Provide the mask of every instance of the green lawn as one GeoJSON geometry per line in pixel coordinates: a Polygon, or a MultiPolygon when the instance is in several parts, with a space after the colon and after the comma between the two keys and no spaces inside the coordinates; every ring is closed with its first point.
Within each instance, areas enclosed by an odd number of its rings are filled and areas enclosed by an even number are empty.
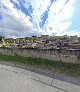
{"type": "Polygon", "coordinates": [[[59,61],[54,61],[45,59],[37,58],[26,57],[18,56],[12,56],[0,55],[0,60],[5,61],[16,63],[21,64],[29,65],[42,68],[48,69],[52,71],[59,72],[69,75],[74,76],[80,76],[80,65],[76,64],[66,63],[59,61]]]}

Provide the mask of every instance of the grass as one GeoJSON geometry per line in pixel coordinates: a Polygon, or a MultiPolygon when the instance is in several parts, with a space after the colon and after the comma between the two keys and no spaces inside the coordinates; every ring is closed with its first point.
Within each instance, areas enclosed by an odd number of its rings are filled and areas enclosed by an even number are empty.
{"type": "Polygon", "coordinates": [[[57,61],[50,60],[38,58],[26,57],[18,56],[14,56],[0,55],[0,60],[5,61],[16,63],[21,64],[29,65],[38,67],[48,69],[52,71],[63,73],[71,76],[75,76],[79,77],[80,75],[80,65],[76,64],[67,63],[63,62],[59,61],[61,62],[57,61]]]}

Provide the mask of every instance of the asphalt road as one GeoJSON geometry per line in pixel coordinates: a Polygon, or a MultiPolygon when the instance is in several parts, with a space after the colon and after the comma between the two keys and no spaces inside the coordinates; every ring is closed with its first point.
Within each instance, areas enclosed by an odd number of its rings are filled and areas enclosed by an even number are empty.
{"type": "Polygon", "coordinates": [[[55,72],[51,72],[51,71],[39,68],[31,67],[27,66],[27,67],[23,65],[20,65],[12,63],[13,62],[0,61],[0,64],[4,65],[11,66],[23,69],[33,72],[37,73],[38,74],[39,74],[52,78],[63,81],[65,82],[74,84],[80,86],[80,77],[73,77],[69,76],[59,73],[55,72]]]}
{"type": "MultiPolygon", "coordinates": [[[[18,65],[8,62],[2,61],[0,65],[0,92],[45,92],[43,91],[48,92],[80,92],[80,86],[78,85],[76,85],[72,83],[63,81],[65,76],[65,75],[56,73],[53,73],[47,70],[45,70],[33,67],[28,67],[20,65],[18,65]]],[[[75,82],[76,80],[77,79],[77,80],[76,84],[79,80],[79,78],[72,77],[72,82],[75,82]],[[74,79],[75,81],[73,81],[74,79]]],[[[64,79],[67,80],[69,79],[66,79],[70,76],[66,76],[67,78],[64,79]]]]}
{"type": "Polygon", "coordinates": [[[59,89],[58,89],[55,87],[50,86],[40,82],[32,79],[28,76],[21,73],[14,72],[1,68],[0,69],[0,92],[66,92],[66,91],[59,89]]]}

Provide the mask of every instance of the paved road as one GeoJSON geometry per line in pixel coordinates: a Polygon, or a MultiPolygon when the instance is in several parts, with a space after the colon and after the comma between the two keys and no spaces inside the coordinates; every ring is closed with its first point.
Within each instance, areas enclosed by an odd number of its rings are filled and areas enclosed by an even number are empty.
{"type": "Polygon", "coordinates": [[[20,65],[16,65],[12,63],[3,61],[1,62],[0,60],[0,92],[45,92],[43,91],[50,92],[80,92],[80,83],[79,85],[80,78],[69,77],[62,74],[53,73],[49,71],[38,69],[34,67],[35,68],[31,67],[27,67],[20,65]]]}
{"type": "Polygon", "coordinates": [[[45,70],[33,67],[28,67],[16,64],[12,63],[13,62],[0,61],[0,64],[10,66],[12,66],[23,69],[33,72],[37,73],[38,74],[39,74],[52,78],[66,82],[74,84],[80,86],[80,77],[75,77],[67,76],[63,74],[49,71],[50,70],[45,70]]]}
{"type": "Polygon", "coordinates": [[[2,68],[0,68],[0,92],[66,92],[66,91],[59,89],[55,87],[50,86],[40,82],[36,81],[32,79],[28,76],[21,73],[9,71],[9,70],[2,68]]]}

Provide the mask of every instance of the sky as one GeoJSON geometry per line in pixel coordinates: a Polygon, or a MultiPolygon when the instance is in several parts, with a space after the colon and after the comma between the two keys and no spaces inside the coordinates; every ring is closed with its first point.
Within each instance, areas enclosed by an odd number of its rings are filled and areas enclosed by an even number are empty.
{"type": "Polygon", "coordinates": [[[53,35],[51,36],[58,35],[67,35],[71,36],[72,35],[76,35],[80,36],[80,10],[79,12],[80,6],[80,0],[0,0],[0,36],[9,37],[14,37],[12,38],[21,37],[25,37],[34,35],[38,36],[43,35],[53,35]]]}

